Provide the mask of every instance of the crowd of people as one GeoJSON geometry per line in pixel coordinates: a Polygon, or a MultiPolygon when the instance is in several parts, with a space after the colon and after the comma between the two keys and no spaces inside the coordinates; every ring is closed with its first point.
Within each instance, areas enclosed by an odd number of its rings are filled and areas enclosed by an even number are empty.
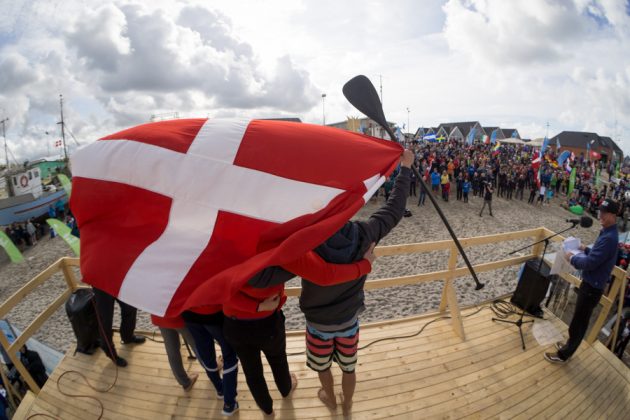
{"type": "MultiPolygon", "coordinates": [[[[558,165],[557,158],[562,149],[555,151],[548,147],[543,157],[539,158],[539,148],[525,144],[504,143],[499,145],[476,143],[470,145],[462,141],[449,140],[440,142],[415,142],[409,146],[416,156],[415,165],[434,194],[439,194],[443,201],[448,202],[455,196],[456,200],[469,204],[469,195],[482,198],[490,206],[495,191],[498,198],[522,201],[534,206],[550,205],[554,201],[573,211],[580,211],[575,206],[594,215],[606,197],[625,202],[625,193],[630,187],[625,175],[619,175],[618,181],[611,182],[616,166],[600,160],[591,162],[582,155],[567,159],[566,165],[558,165]],[[571,187],[571,169],[575,169],[575,180],[571,187]],[[603,180],[603,173],[608,173],[608,181],[603,180]]],[[[417,179],[412,175],[409,196],[417,197],[417,206],[425,205],[426,196],[417,179]]],[[[391,179],[383,187],[383,193],[387,197],[392,184],[391,179]]],[[[624,213],[626,205],[619,212],[624,213]]]]}
{"type": "Polygon", "coordinates": [[[61,221],[69,227],[72,231],[76,231],[76,221],[63,202],[59,200],[54,205],[50,205],[45,216],[37,218],[31,218],[24,222],[15,222],[4,227],[4,232],[17,248],[22,251],[35,245],[48,234],[52,239],[56,234],[54,229],[50,228],[45,221],[47,218],[57,219],[61,221]]]}

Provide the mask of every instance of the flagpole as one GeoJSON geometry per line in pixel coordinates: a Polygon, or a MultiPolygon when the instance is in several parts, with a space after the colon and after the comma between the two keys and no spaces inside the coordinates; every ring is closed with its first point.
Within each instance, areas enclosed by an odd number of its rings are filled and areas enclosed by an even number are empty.
{"type": "Polygon", "coordinates": [[[62,94],[59,95],[60,99],[60,116],[61,120],[57,124],[61,124],[61,131],[63,147],[64,155],[64,159],[67,163],[68,157],[65,139],[65,134],[63,110],[63,98],[62,94]]]}
{"type": "Polygon", "coordinates": [[[8,122],[9,118],[4,118],[4,119],[0,121],[2,125],[2,131],[4,140],[4,144],[6,163],[6,168],[4,169],[8,170],[9,168],[8,149],[6,138],[5,127],[6,122],[8,122]]]}

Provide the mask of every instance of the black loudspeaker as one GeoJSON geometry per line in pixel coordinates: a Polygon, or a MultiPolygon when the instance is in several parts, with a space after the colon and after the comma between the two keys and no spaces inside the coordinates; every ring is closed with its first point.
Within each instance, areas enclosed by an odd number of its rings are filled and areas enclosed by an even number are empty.
{"type": "Polygon", "coordinates": [[[92,289],[77,289],[70,297],[65,305],[67,314],[70,321],[77,340],[76,352],[91,354],[98,347],[99,331],[94,304],[93,303],[94,295],[92,289]]]}
{"type": "Polygon", "coordinates": [[[519,281],[511,299],[512,303],[534,316],[542,318],[543,312],[540,305],[544,298],[548,289],[550,281],[549,275],[550,267],[547,263],[543,262],[538,273],[538,268],[540,263],[540,259],[533,259],[525,262],[519,281]]]}

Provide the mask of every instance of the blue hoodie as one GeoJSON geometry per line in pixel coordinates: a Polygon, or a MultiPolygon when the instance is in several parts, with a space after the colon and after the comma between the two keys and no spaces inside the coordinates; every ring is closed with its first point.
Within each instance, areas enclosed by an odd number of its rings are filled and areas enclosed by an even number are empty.
{"type": "Polygon", "coordinates": [[[586,248],[584,253],[575,255],[571,257],[570,261],[573,266],[582,271],[582,279],[596,289],[603,290],[609,280],[617,258],[618,236],[617,225],[615,224],[607,228],[602,229],[592,248],[586,248]]]}

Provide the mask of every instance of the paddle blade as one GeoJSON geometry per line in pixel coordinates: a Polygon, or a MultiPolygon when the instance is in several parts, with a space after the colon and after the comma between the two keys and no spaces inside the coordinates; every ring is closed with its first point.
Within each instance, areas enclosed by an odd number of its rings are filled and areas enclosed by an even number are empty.
{"type": "Polygon", "coordinates": [[[342,91],[347,100],[357,109],[368,117],[376,122],[383,127],[387,127],[387,123],[385,118],[383,109],[377,91],[369,79],[363,75],[358,75],[351,79],[343,86],[342,91]]]}

